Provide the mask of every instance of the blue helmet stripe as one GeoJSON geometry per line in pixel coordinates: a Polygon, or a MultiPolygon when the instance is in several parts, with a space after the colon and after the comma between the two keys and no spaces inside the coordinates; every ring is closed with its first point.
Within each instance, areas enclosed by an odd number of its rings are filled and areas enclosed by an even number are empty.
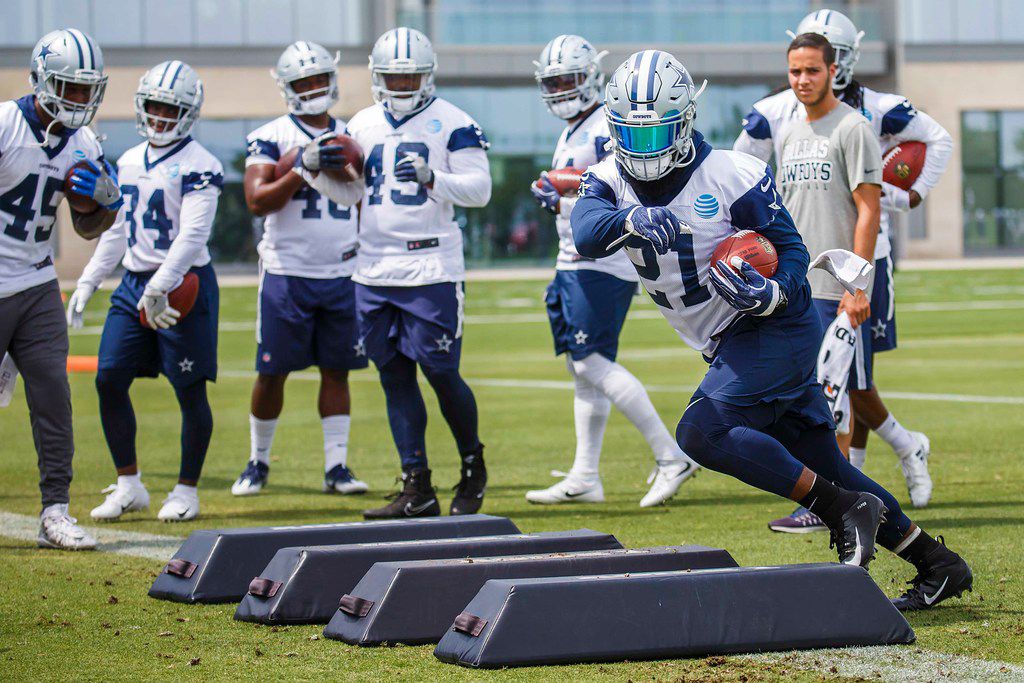
{"type": "Polygon", "coordinates": [[[831,16],[831,11],[829,10],[823,10],[824,14],[823,20],[823,24],[826,26],[830,24],[829,23],[831,16]]]}
{"type": "Polygon", "coordinates": [[[79,68],[85,68],[84,61],[84,56],[81,44],[78,38],[72,30],[67,30],[66,33],[70,35],[74,41],[76,45],[78,50],[79,62],[79,68]]]}
{"type": "Polygon", "coordinates": [[[95,67],[95,62],[93,50],[88,36],[79,30],[75,29],[69,29],[70,33],[78,38],[81,44],[84,44],[86,53],[88,56],[88,64],[85,68],[94,69],[95,67]]]}
{"type": "Polygon", "coordinates": [[[173,61],[168,61],[162,74],[159,81],[159,87],[163,87],[164,82],[172,66],[173,61]]]}
{"type": "Polygon", "coordinates": [[[181,72],[183,67],[183,63],[179,61],[177,64],[177,68],[174,74],[168,87],[172,90],[181,72]]]}
{"type": "Polygon", "coordinates": [[[556,53],[552,57],[551,61],[557,63],[561,61],[561,55],[567,35],[564,34],[555,39],[559,41],[558,44],[556,53]]]}
{"type": "Polygon", "coordinates": [[[399,56],[399,29],[394,29],[391,33],[391,37],[394,42],[394,57],[396,60],[399,56]]]}
{"type": "Polygon", "coordinates": [[[639,69],[643,54],[642,52],[636,54],[636,58],[632,68],[631,80],[632,80],[630,96],[631,105],[631,109],[635,110],[637,105],[636,106],[639,76],[639,69]]]}
{"type": "MultiPolygon", "coordinates": [[[[647,101],[652,102],[654,98],[654,94],[655,76],[659,59],[662,53],[659,51],[655,51],[648,70],[647,79],[647,101]]],[[[653,109],[653,103],[651,106],[653,109]]]]}
{"type": "Polygon", "coordinates": [[[406,42],[406,57],[411,59],[411,33],[410,29],[406,28],[405,30],[406,42]]]}

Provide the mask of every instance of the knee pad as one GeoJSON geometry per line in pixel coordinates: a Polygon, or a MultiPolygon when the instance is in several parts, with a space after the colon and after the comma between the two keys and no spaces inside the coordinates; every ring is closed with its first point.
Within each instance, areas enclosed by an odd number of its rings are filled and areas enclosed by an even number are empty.
{"type": "Polygon", "coordinates": [[[593,353],[580,360],[575,360],[567,356],[567,363],[570,368],[571,373],[575,377],[583,378],[595,386],[599,386],[601,382],[608,373],[616,364],[597,353],[593,353]]]}

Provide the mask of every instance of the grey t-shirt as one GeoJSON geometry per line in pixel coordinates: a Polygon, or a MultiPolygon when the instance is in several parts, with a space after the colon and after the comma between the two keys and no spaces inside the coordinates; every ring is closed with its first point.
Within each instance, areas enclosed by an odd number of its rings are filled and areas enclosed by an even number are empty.
{"type": "MultiPolygon", "coordinates": [[[[825,250],[839,248],[853,251],[857,212],[851,191],[862,184],[882,184],[881,152],[877,137],[866,119],[850,106],[840,102],[828,115],[816,121],[793,120],[787,124],[781,136],[780,146],[782,153],[777,175],[778,184],[786,207],[790,212],[812,259],[825,250]]],[[[846,290],[828,273],[816,269],[807,273],[814,298],[840,300],[846,290]]]]}

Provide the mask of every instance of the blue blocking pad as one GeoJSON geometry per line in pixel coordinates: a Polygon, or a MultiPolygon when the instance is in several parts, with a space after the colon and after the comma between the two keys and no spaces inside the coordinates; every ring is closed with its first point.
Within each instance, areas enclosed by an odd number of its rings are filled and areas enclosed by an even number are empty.
{"type": "Polygon", "coordinates": [[[213,603],[236,602],[244,596],[252,578],[260,573],[278,550],[285,547],[320,544],[338,544],[481,536],[519,533],[519,529],[507,518],[480,514],[461,516],[291,526],[201,530],[192,532],[155,580],[149,592],[149,597],[188,603],[213,603]]]}
{"type": "Polygon", "coordinates": [[[271,624],[292,623],[327,623],[337,610],[343,595],[351,592],[374,563],[386,561],[478,557],[623,548],[614,536],[586,529],[565,532],[549,532],[525,535],[502,535],[473,538],[298,547],[281,549],[257,578],[250,583],[249,590],[236,609],[235,619],[271,624]]]}
{"type": "Polygon", "coordinates": [[[342,600],[324,631],[326,637],[364,646],[391,643],[419,644],[437,642],[483,585],[490,579],[571,576],[611,573],[643,572],[737,566],[726,550],[691,545],[499,557],[387,562],[377,562],[342,600]]]}
{"type": "Polygon", "coordinates": [[[913,643],[915,633],[863,568],[836,564],[775,566],[575,577],[488,580],[438,643],[434,653],[442,661],[479,668],[686,657],[800,649],[913,643]]]}

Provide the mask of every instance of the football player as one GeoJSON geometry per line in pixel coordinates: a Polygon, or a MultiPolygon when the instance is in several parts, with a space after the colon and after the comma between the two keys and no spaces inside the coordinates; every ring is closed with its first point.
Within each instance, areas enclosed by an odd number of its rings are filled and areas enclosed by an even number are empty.
{"type": "MultiPolygon", "coordinates": [[[[577,451],[568,476],[547,489],[526,492],[526,499],[533,503],[604,502],[604,495],[598,469],[604,432],[612,403],[625,414],[647,440],[656,457],[651,489],[640,502],[641,508],[661,504],[675,495],[682,483],[699,468],[683,454],[661,420],[640,381],[616,361],[619,336],[637,286],[637,274],[623,252],[599,259],[581,257],[574,247],[569,219],[576,197],[561,197],[545,174],[540,175],[540,187],[530,186],[537,203],[554,215],[559,244],[555,278],[548,287],[545,298],[557,355],[566,353],[566,364],[575,384],[574,409],[577,451]]],[[[542,99],[552,114],[568,122],[558,141],[552,161],[552,169],[571,167],[582,170],[608,156],[609,129],[602,108],[601,57],[588,41],[577,35],[560,35],[547,44],[541,53],[535,73],[542,99]]]]}
{"type": "MultiPolygon", "coordinates": [[[[859,44],[863,35],[845,15],[833,10],[818,10],[808,15],[800,22],[794,35],[811,32],[825,36],[836,50],[837,71],[832,86],[838,98],[865,116],[878,136],[883,154],[901,142],[914,140],[926,143],[927,153],[921,174],[909,192],[883,182],[881,226],[875,249],[875,276],[870,304],[871,316],[865,324],[870,332],[871,354],[896,349],[896,330],[890,212],[906,212],[918,206],[940,179],[952,155],[953,145],[950,134],[930,116],[917,110],[901,95],[879,92],[863,86],[854,79],[854,70],[859,57],[859,44]]],[[[882,401],[873,382],[861,388],[851,386],[851,398],[855,420],[849,454],[851,463],[863,468],[869,430],[874,430],[898,455],[912,503],[916,507],[926,507],[933,491],[927,464],[930,448],[929,440],[923,433],[909,431],[899,423],[882,401]]],[[[793,91],[788,88],[754,104],[734,145],[734,149],[752,154],[766,161],[780,158],[779,134],[786,121],[804,114],[793,91]]],[[[825,528],[812,516],[799,508],[788,518],[773,521],[770,525],[774,530],[796,532],[825,528]]]]}
{"type": "Polygon", "coordinates": [[[73,452],[72,409],[66,366],[69,344],[53,257],[56,211],[64,196],[65,180],[72,168],[71,192],[96,201],[94,210],[84,214],[71,207],[71,220],[77,235],[93,240],[113,225],[122,201],[114,167],[104,158],[98,139],[88,127],[103,99],[107,79],[101,49],[88,35],[74,28],[47,32],[32,49],[30,64],[32,94],[0,104],[0,355],[9,354],[23,375],[39,471],[43,506],[37,543],[42,547],[74,550],[95,548],[95,541],[68,513],[73,452]]]}
{"type": "Polygon", "coordinates": [[[615,71],[606,89],[605,106],[616,154],[587,170],[570,220],[578,253],[597,259],[624,245],[644,287],[682,340],[709,359],[709,369],[681,418],[675,433],[682,449],[699,464],[804,505],[827,523],[843,564],[866,566],[873,557],[875,540],[918,568],[913,587],[893,602],[902,610],[930,607],[971,588],[972,575],[964,560],[911,522],[890,494],[845,459],[836,442],[834,421],[816,379],[815,365],[822,334],[820,318],[812,306],[807,275],[809,255],[777,193],[772,173],[764,162],[743,153],[714,150],[694,127],[697,92],[684,66],[665,51],[647,50],[633,55],[615,71]],[[708,263],[716,244],[741,229],[753,229],[771,240],[778,254],[778,271],[767,279],[745,261],[708,263]]]}
{"type": "Polygon", "coordinates": [[[115,226],[104,234],[68,302],[67,323],[80,328],[87,302],[120,262],[126,270],[113,294],[100,341],[98,370],[96,378],[102,428],[118,474],[104,502],[91,511],[92,519],[105,522],[148,507],[150,496],[140,477],[136,449],[136,417],[128,391],[136,377],[155,377],[161,372],[173,386],[181,413],[181,460],[178,481],[160,508],[157,519],[167,522],[189,521],[200,513],[197,486],[214,425],[207,393],[207,381],[215,381],[219,292],[208,245],[223,181],[223,165],[190,135],[203,103],[203,86],[194,69],[176,59],[158,64],[141,77],[134,99],[137,131],[146,141],[126,151],[118,161],[118,174],[126,204],[115,226]],[[192,272],[200,282],[195,305],[185,317],[169,303],[168,295],[192,272]],[[147,325],[142,324],[139,313],[144,311],[147,325]]]}
{"type": "Polygon", "coordinates": [[[346,465],[351,416],[348,372],[369,365],[357,329],[352,276],[355,264],[358,215],[355,210],[326,198],[311,184],[319,169],[344,167],[342,148],[326,142],[344,129],[344,123],[327,113],[338,100],[337,59],[316,43],[297,41],[285,49],[272,73],[290,112],[253,131],[249,136],[244,187],[249,210],[256,216],[265,216],[264,235],[258,246],[261,274],[257,307],[257,379],[252,392],[250,421],[251,449],[247,466],[231,489],[238,496],[257,494],[267,482],[272,442],[283,403],[285,382],[289,373],[317,365],[321,378],[318,406],[323,430],[324,470],[323,490],[328,493],[359,494],[369,489],[346,465]],[[300,148],[293,170],[276,179],[275,164],[293,148],[300,148]]]}
{"type": "Polygon", "coordinates": [[[435,53],[427,37],[414,29],[398,28],[385,33],[376,41],[369,59],[375,104],[354,115],[346,130],[365,151],[365,187],[360,216],[360,251],[354,276],[360,321],[360,344],[378,368],[385,395],[389,422],[402,465],[403,488],[388,506],[363,512],[367,519],[440,515],[425,450],[426,410],[417,379],[418,366],[434,390],[461,457],[461,474],[450,508],[450,514],[475,514],[482,505],[487,477],[478,430],[477,406],[473,393],[459,373],[463,329],[464,269],[462,233],[454,219],[453,206],[479,207],[487,204],[492,190],[486,150],[489,145],[481,129],[469,115],[434,94],[435,53]]]}

